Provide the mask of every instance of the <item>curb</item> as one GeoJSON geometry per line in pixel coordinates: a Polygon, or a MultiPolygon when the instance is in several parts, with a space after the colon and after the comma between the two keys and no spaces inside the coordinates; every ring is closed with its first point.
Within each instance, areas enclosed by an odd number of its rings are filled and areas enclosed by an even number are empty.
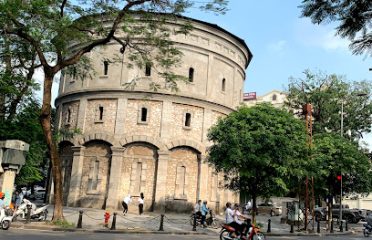
{"type": "Polygon", "coordinates": [[[287,237],[294,236],[305,236],[314,237],[331,236],[339,236],[348,235],[352,235],[356,232],[352,231],[348,231],[349,232],[340,232],[328,233],[330,232],[322,233],[305,233],[301,232],[293,233],[265,233],[266,236],[289,236],[287,237]]]}

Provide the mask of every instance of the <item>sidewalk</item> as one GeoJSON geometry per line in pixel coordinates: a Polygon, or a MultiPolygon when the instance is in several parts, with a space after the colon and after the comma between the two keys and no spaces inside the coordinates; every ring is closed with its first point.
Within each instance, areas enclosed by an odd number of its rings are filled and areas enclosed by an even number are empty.
{"type": "MultiPolygon", "coordinates": [[[[122,212],[117,211],[116,222],[116,230],[110,230],[113,220],[113,212],[110,212],[110,217],[107,229],[104,225],[104,210],[85,208],[78,208],[64,207],[64,216],[67,221],[72,224],[69,228],[54,225],[49,223],[52,217],[53,211],[53,206],[48,206],[49,215],[46,222],[37,222],[33,221],[27,225],[24,221],[13,222],[11,227],[27,229],[35,229],[57,231],[87,231],[102,232],[145,233],[185,234],[205,234],[214,235],[219,234],[223,221],[223,216],[217,215],[218,223],[216,228],[205,228],[197,227],[197,231],[192,231],[192,226],[190,223],[190,214],[165,213],[163,220],[163,231],[159,231],[161,218],[161,213],[155,212],[147,212],[140,216],[136,213],[130,213],[124,216],[122,212]],[[80,209],[83,211],[82,220],[82,229],[76,228],[78,221],[80,209]]],[[[258,215],[256,221],[262,225],[261,231],[269,236],[286,236],[305,235],[310,236],[352,234],[356,231],[362,231],[362,226],[349,226],[349,231],[339,232],[339,227],[335,224],[333,233],[332,234],[325,230],[325,223],[321,222],[321,229],[320,233],[316,233],[316,226],[314,226],[315,232],[310,232],[298,231],[298,227],[294,225],[294,233],[290,233],[290,225],[280,223],[280,216],[258,215]],[[267,234],[268,226],[268,219],[271,219],[271,232],[267,234]]],[[[312,225],[308,227],[312,230],[312,225]]]]}

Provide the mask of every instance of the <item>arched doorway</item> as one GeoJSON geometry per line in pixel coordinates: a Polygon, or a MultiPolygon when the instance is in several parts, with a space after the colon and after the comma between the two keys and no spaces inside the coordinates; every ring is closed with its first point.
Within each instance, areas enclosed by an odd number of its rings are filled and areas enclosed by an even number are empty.
{"type": "Polygon", "coordinates": [[[106,201],[108,193],[108,188],[110,172],[111,158],[111,151],[110,144],[103,141],[96,140],[86,143],[85,145],[81,184],[81,191],[79,204],[81,207],[85,207],[98,208],[105,209],[106,205],[106,201]]]}
{"type": "Polygon", "coordinates": [[[173,199],[173,203],[174,207],[179,209],[191,207],[200,196],[200,179],[201,157],[199,152],[192,148],[186,146],[182,146],[171,149],[168,165],[167,184],[167,196],[173,199]]]}
{"type": "Polygon", "coordinates": [[[137,201],[141,193],[145,194],[144,195],[144,209],[148,211],[152,211],[154,206],[156,186],[156,180],[158,157],[157,148],[154,146],[144,142],[139,142],[137,143],[132,143],[125,146],[126,148],[124,155],[121,174],[122,172],[121,178],[123,180],[119,189],[123,197],[128,194],[134,197],[132,204],[137,206],[137,201]]]}

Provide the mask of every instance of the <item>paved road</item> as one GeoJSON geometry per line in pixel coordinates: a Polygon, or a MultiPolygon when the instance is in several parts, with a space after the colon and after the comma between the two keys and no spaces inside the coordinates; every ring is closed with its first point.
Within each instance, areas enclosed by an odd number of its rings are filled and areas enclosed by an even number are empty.
{"type": "MultiPolygon", "coordinates": [[[[21,239],[34,240],[103,240],[101,239],[110,240],[171,240],[175,239],[180,240],[218,240],[218,236],[206,235],[176,235],[154,234],[121,234],[82,232],[55,232],[43,231],[29,230],[11,229],[7,231],[0,230],[0,240],[17,240],[21,239]]],[[[367,240],[361,235],[345,235],[343,236],[310,237],[299,236],[291,237],[286,236],[280,237],[269,236],[266,240],[336,240],[363,240],[361,239],[367,240]]]]}

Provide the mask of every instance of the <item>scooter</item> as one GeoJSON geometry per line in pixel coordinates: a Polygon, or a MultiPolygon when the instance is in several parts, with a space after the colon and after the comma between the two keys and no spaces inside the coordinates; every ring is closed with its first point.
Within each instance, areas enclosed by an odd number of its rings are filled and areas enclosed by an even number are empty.
{"type": "Polygon", "coordinates": [[[7,215],[5,209],[1,209],[0,212],[0,223],[1,229],[6,230],[8,230],[12,221],[13,217],[11,215],[7,215]]]}
{"type": "Polygon", "coordinates": [[[261,232],[259,227],[252,224],[247,234],[249,236],[244,235],[244,234],[239,236],[234,236],[234,234],[236,235],[236,229],[226,224],[223,224],[220,233],[220,240],[266,240],[266,236],[261,232]]]}
{"type": "Polygon", "coordinates": [[[15,212],[13,217],[15,221],[19,215],[21,218],[26,219],[28,209],[30,209],[30,215],[31,219],[36,219],[39,221],[44,220],[44,222],[47,218],[48,211],[47,209],[49,205],[46,205],[39,208],[36,207],[36,204],[35,204],[24,198],[22,203],[15,212]]]}
{"type": "MultiPolygon", "coordinates": [[[[216,227],[217,225],[217,220],[212,210],[209,210],[209,214],[208,216],[205,220],[205,222],[207,226],[216,227]]],[[[197,215],[196,220],[196,226],[202,225],[201,224],[201,215],[197,215]]],[[[195,213],[192,213],[190,217],[190,225],[193,226],[194,222],[194,217],[195,213]]]]}
{"type": "Polygon", "coordinates": [[[365,237],[369,237],[370,233],[371,235],[372,230],[372,226],[367,223],[363,224],[364,227],[363,232],[363,233],[365,237]]]}

